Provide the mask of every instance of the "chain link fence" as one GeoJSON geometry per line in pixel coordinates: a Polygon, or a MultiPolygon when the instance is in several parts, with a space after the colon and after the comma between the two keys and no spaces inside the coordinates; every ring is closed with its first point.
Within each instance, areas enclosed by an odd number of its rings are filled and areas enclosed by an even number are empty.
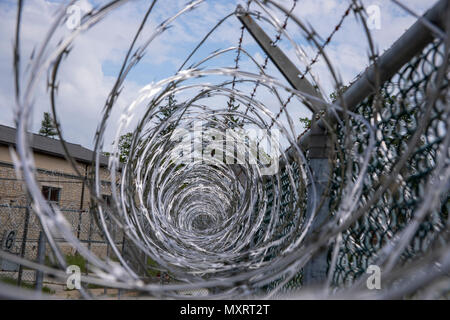
{"type": "MultiPolygon", "coordinates": [[[[435,159],[444,137],[449,132],[443,114],[448,95],[449,74],[447,71],[439,97],[426,124],[426,128],[420,137],[420,142],[411,153],[397,180],[361,218],[343,233],[336,265],[331,276],[333,286],[342,287],[351,284],[365,273],[369,265],[375,262],[382,247],[396,236],[414,219],[414,215],[426,192],[426,183],[436,164],[435,159]]],[[[356,112],[364,117],[371,124],[377,124],[376,139],[377,150],[372,156],[368,174],[364,181],[363,193],[359,200],[358,207],[363,206],[373,194],[375,189],[392,171],[399,159],[408,149],[408,141],[416,131],[420,122],[424,120],[424,113],[428,101],[429,91],[434,85],[438,70],[444,59],[444,44],[440,41],[434,41],[379,88],[380,100],[376,100],[373,94],[357,106],[356,112]]],[[[338,146],[335,151],[335,157],[332,161],[333,169],[328,192],[330,199],[330,215],[334,215],[339,206],[345,182],[346,170],[351,170],[355,181],[360,169],[353,161],[358,154],[346,154],[338,151],[345,150],[345,136],[349,137],[352,145],[361,153],[368,144],[368,134],[361,123],[350,119],[350,129],[337,126],[338,146]]],[[[408,246],[402,254],[403,264],[422,257],[426,252],[436,246],[446,243],[445,233],[448,232],[448,215],[450,208],[450,193],[440,198],[440,208],[430,213],[422,223],[408,246]]],[[[283,192],[280,203],[268,202],[267,217],[269,218],[271,209],[278,206],[280,214],[277,226],[282,229],[281,236],[291,230],[292,225],[285,223],[285,218],[296,211],[291,209],[303,202],[302,210],[306,210],[307,189],[299,184],[303,179],[294,162],[292,174],[301,193],[301,198],[293,197],[288,173],[285,167],[280,180],[283,192]]],[[[281,289],[279,293],[288,293],[301,287],[303,282],[303,269],[281,289]]],[[[269,292],[284,280],[280,278],[264,288],[269,292]]],[[[273,199],[273,186],[269,182],[265,187],[269,199],[273,199]]],[[[331,261],[332,245],[328,251],[328,267],[331,261]]],[[[279,253],[273,248],[273,258],[279,253]]],[[[265,226],[270,225],[267,219],[265,226]]]]}
{"type": "MultiPolygon", "coordinates": [[[[382,85],[380,91],[381,101],[376,101],[374,95],[367,97],[355,111],[371,123],[377,123],[376,142],[376,151],[371,160],[368,174],[364,181],[363,193],[357,205],[362,206],[372,195],[376,186],[392,173],[394,167],[404,153],[408,151],[408,141],[413,136],[421,122],[426,121],[426,128],[420,136],[420,141],[411,152],[406,164],[402,169],[395,184],[388,188],[366,214],[347,230],[343,234],[335,272],[333,276],[333,283],[338,286],[349,284],[362,275],[376,259],[381,248],[403,230],[412,220],[427,191],[426,184],[436,164],[436,157],[444,137],[449,132],[443,114],[448,96],[449,73],[446,73],[440,96],[432,108],[431,115],[428,120],[424,115],[427,107],[429,92],[435,85],[438,70],[444,60],[444,46],[439,40],[429,45],[389,80],[382,85]]],[[[441,199],[439,208],[429,214],[421,224],[414,237],[402,255],[402,260],[406,263],[421,256],[439,242],[445,241],[444,234],[448,229],[448,214],[450,207],[450,194],[446,193],[441,199]]],[[[333,184],[331,191],[331,209],[338,207],[343,191],[340,187],[349,165],[355,180],[360,168],[352,165],[353,161],[348,154],[342,154],[342,158],[337,157],[332,179],[333,184]]],[[[367,133],[360,124],[352,121],[347,135],[360,153],[368,143],[367,133]]],[[[343,128],[338,128],[339,142],[343,151],[346,132],[343,128]]]]}
{"type": "MultiPolygon", "coordinates": [[[[0,230],[2,250],[9,252],[22,257],[30,261],[38,261],[38,254],[40,247],[39,240],[42,230],[41,225],[37,216],[33,210],[32,206],[15,206],[2,204],[0,207],[0,230]]],[[[79,240],[83,244],[98,256],[104,258],[108,257],[114,260],[109,244],[104,238],[103,233],[96,223],[91,211],[85,210],[73,210],[61,208],[61,210],[71,227],[73,233],[79,240]]],[[[6,260],[2,260],[0,265],[1,267],[1,276],[3,280],[11,282],[14,280],[20,283],[35,284],[37,274],[36,270],[24,267],[6,260]]],[[[64,238],[55,238],[62,252],[65,255],[67,264],[77,264],[83,271],[87,273],[87,262],[79,256],[70,244],[66,242],[64,238]]],[[[55,266],[55,261],[52,251],[48,245],[44,245],[45,254],[44,259],[45,264],[49,266],[55,266]]],[[[111,232],[118,248],[122,248],[123,240],[123,234],[113,228],[111,232]]]]}

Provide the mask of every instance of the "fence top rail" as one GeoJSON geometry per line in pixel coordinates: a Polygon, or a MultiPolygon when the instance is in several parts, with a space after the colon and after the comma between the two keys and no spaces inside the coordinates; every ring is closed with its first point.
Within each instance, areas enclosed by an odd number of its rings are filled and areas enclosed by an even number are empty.
{"type": "MultiPolygon", "coordinates": [[[[17,209],[33,209],[33,206],[19,205],[1,204],[0,203],[0,208],[17,209]]],[[[62,207],[59,208],[60,211],[71,212],[78,212],[82,213],[89,212],[89,210],[85,209],[74,209],[62,207]]]]}

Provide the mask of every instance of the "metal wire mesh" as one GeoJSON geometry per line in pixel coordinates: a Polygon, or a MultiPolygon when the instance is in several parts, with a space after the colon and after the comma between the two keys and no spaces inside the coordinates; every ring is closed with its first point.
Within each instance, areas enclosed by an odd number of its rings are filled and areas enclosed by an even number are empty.
{"type": "MultiPolygon", "coordinates": [[[[427,190],[426,183],[436,164],[436,155],[448,130],[442,111],[448,98],[442,96],[433,107],[431,116],[427,121],[425,130],[396,181],[358,221],[342,234],[342,241],[333,278],[334,285],[339,286],[349,284],[366,272],[369,265],[376,262],[380,249],[402,231],[411,221],[427,190]]],[[[424,49],[422,53],[413,59],[380,88],[380,102],[378,106],[374,95],[367,98],[357,107],[356,112],[377,126],[376,139],[376,151],[370,163],[368,174],[364,181],[363,192],[359,200],[359,205],[365,203],[371,196],[376,185],[383,182],[384,178],[390,175],[399,158],[408,148],[407,142],[416,131],[419,123],[423,121],[427,98],[427,90],[434,86],[438,70],[444,58],[444,47],[441,41],[435,41],[424,49]]],[[[448,230],[448,214],[450,207],[450,194],[446,193],[441,199],[438,209],[431,212],[421,224],[410,243],[401,256],[404,263],[412,259],[417,259],[439,242],[446,243],[444,235],[448,230]]],[[[341,187],[345,174],[346,166],[350,166],[355,178],[360,167],[352,165],[351,157],[358,157],[357,153],[350,155],[343,155],[344,164],[337,156],[332,178],[333,184],[331,190],[332,208],[338,207],[342,191],[341,187]]],[[[352,121],[348,133],[352,137],[351,141],[360,153],[367,145],[366,131],[358,124],[352,121]]],[[[441,90],[441,95],[448,95],[448,74],[447,72],[441,90]]],[[[338,128],[340,145],[344,151],[345,129],[338,128]]]]}

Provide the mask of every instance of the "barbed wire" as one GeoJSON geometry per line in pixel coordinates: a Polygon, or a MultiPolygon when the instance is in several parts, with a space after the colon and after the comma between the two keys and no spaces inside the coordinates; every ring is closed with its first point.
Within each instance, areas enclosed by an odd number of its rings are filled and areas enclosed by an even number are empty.
{"type": "MultiPolygon", "coordinates": [[[[310,73],[315,87],[320,85],[312,73],[313,66],[322,58],[336,89],[342,85],[333,61],[325,53],[352,10],[362,23],[373,64],[366,76],[371,87],[367,93],[363,85],[355,89],[368,94],[352,106],[348,105],[350,91],[337,92],[337,99],[331,103],[307,93],[294,89],[266,73],[268,55],[260,65],[244,48],[244,27],[240,28],[237,46],[216,51],[183,70],[184,65],[219,26],[234,14],[223,17],[198,44],[175,75],[145,85],[123,111],[118,122],[112,124],[111,116],[127,76],[141,61],[147,49],[178,20],[196,12],[205,0],[195,0],[161,22],[144,39],[141,32],[153,16],[155,1],[151,3],[133,39],[116,80],[106,100],[94,139],[93,169],[86,180],[94,210],[90,211],[116,261],[101,258],[83,245],[68,226],[60,208],[50,204],[42,196],[27,131],[39,79],[47,70],[52,111],[67,160],[76,168],[76,161],[66,148],[55,95],[60,68],[76,39],[128,1],[116,0],[94,9],[81,18],[80,27],[58,41],[53,41],[58,28],[64,27],[67,6],[56,14],[52,25],[24,73],[20,67],[20,34],[22,2],[18,3],[14,65],[16,78],[16,149],[12,156],[16,170],[21,174],[58,266],[48,267],[0,250],[2,258],[64,279],[67,263],[55,239],[62,237],[88,261],[92,275],[82,277],[82,282],[136,291],[153,297],[186,298],[181,292],[185,290],[208,289],[208,298],[273,298],[279,294],[297,297],[336,298],[391,298],[411,296],[431,287],[425,281],[445,281],[443,275],[450,270],[447,228],[436,228],[437,237],[430,240],[435,249],[428,253],[418,253],[416,261],[403,265],[398,261],[426,218],[436,211],[445,216],[450,177],[448,148],[450,144],[448,90],[449,30],[439,30],[448,37],[402,69],[393,70],[400,77],[397,98],[386,97],[391,79],[382,79],[383,73],[360,0],[352,1],[323,43],[316,32],[294,13],[297,1],[287,8],[273,0],[257,2],[264,10],[258,14],[250,10],[251,1],[247,1],[247,13],[258,16],[277,30],[273,45],[277,45],[285,34],[300,55],[301,47],[287,34],[287,26],[300,29],[302,36],[318,51],[306,66],[302,80],[310,73]],[[321,182],[305,154],[308,147],[298,143],[288,106],[294,97],[308,107],[308,102],[324,106],[327,112],[317,123],[327,131],[331,152],[323,160],[332,164],[332,172],[321,182]],[[405,187],[422,166],[427,172],[418,184],[428,192],[418,191],[413,198],[417,204],[409,207],[416,215],[407,216],[395,215],[404,223],[392,232],[391,240],[374,247],[358,240],[359,224],[385,228],[390,217],[378,213],[396,209],[392,199],[400,188],[413,192],[405,187]],[[360,266],[359,277],[347,287],[332,288],[331,278],[347,269],[340,263],[347,258],[350,264],[359,259],[357,249],[365,246],[386,271],[383,276],[391,285],[377,293],[364,288],[366,266],[360,266]],[[302,287],[302,270],[326,248],[331,249],[326,289],[302,287]],[[108,167],[110,172],[112,200],[110,205],[102,198],[99,159],[109,126],[114,126],[115,136],[108,167]],[[256,150],[251,133],[244,132],[244,128],[260,128],[274,152],[256,150]],[[119,165],[119,137],[130,130],[133,136],[126,164],[119,165]],[[238,51],[228,67],[207,68],[205,64],[233,50],[238,51]],[[177,281],[167,284],[154,284],[149,281],[151,270],[169,273],[177,281]],[[123,231],[130,254],[127,258],[114,240],[114,231],[123,231]],[[315,218],[326,204],[330,200],[329,217],[316,229],[315,218]],[[240,62],[244,54],[260,73],[244,71],[240,62]],[[262,101],[255,98],[262,86],[272,95],[262,101]],[[275,116],[269,109],[271,99],[280,102],[280,110],[275,116]],[[277,150],[277,138],[287,140],[290,150],[277,150]],[[434,151],[421,159],[424,138],[434,151]],[[129,124],[140,106],[145,108],[134,127],[129,124]],[[269,8],[285,18],[280,26],[269,12],[269,8]],[[242,83],[252,84],[248,93],[235,88],[242,83]],[[246,111],[229,108],[236,103],[247,106],[246,111]],[[228,119],[237,119],[243,126],[237,129],[228,119]],[[287,116],[288,126],[278,120],[283,112],[287,116]],[[234,141],[232,148],[223,148],[229,137],[234,141]],[[430,74],[423,67],[424,63],[433,66],[430,74]],[[410,111],[413,101],[417,114],[410,111]],[[158,266],[149,265],[147,256],[158,266]],[[280,98],[283,94],[289,95],[285,102],[280,98]],[[373,209],[384,200],[384,207],[373,209]],[[216,103],[224,98],[228,105],[216,103]],[[414,81],[413,87],[403,85],[414,81]],[[398,134],[391,134],[398,127],[398,134]]],[[[27,296],[26,291],[8,291],[0,283],[0,292],[13,297],[27,296]]],[[[87,286],[80,289],[83,298],[91,298],[87,286]]],[[[423,18],[437,28],[435,19],[423,18]]],[[[371,234],[365,241],[374,241],[371,234]]]]}
{"type": "MultiPolygon", "coordinates": [[[[325,49],[326,47],[331,41],[334,36],[338,30],[340,30],[344,21],[348,16],[352,9],[354,4],[350,2],[350,4],[341,17],[339,21],[333,29],[332,31],[326,39],[326,40],[317,51],[314,57],[306,67],[304,72],[298,76],[302,81],[311,70],[313,65],[317,62],[321,54],[325,49]]],[[[292,99],[296,95],[291,94],[283,104],[278,113],[276,114],[275,119],[279,119],[282,114],[292,99]]],[[[273,128],[274,122],[272,122],[269,128],[273,128]]]]}
{"type": "MultiPolygon", "coordinates": [[[[286,30],[287,26],[290,16],[293,12],[295,9],[297,4],[297,0],[294,0],[290,9],[288,13],[286,13],[284,19],[281,29],[278,30],[274,41],[272,41],[272,46],[277,46],[278,42],[280,42],[282,37],[283,30],[286,30]]],[[[260,84],[261,83],[257,82],[256,83],[250,95],[251,99],[253,99],[260,84]]],[[[262,68],[264,70],[266,70],[269,59],[269,55],[265,54],[264,63],[263,61],[262,68]]],[[[247,110],[246,108],[245,114],[247,114],[250,105],[247,105],[247,110]]],[[[247,8],[247,11],[249,11],[249,8],[247,8]]]]}

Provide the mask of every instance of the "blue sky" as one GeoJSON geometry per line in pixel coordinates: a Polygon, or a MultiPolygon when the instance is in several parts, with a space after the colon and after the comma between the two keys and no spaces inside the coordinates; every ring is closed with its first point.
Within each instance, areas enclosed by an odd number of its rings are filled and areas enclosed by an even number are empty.
{"type": "MultiPolygon", "coordinates": [[[[76,39],[71,53],[61,66],[58,95],[58,114],[67,140],[92,148],[94,134],[102,113],[102,109],[132,38],[141,22],[150,1],[130,1],[114,11],[99,23],[76,39]]],[[[201,37],[223,17],[234,10],[237,4],[246,1],[231,1],[207,0],[196,9],[175,20],[172,27],[152,42],[140,64],[130,73],[117,105],[112,113],[104,144],[109,145],[114,136],[115,125],[120,117],[122,110],[134,100],[140,88],[151,82],[159,81],[174,74],[182,62],[196,45],[201,37]]],[[[368,46],[360,24],[351,13],[329,47],[327,53],[346,84],[368,65],[368,46]]],[[[16,1],[9,0],[0,2],[0,95],[0,106],[5,112],[0,113],[0,124],[13,125],[14,98],[13,93],[12,54],[16,13],[16,1]]],[[[31,52],[44,38],[56,13],[67,1],[29,0],[25,2],[22,30],[22,70],[25,71],[31,52]]],[[[329,0],[299,0],[294,14],[312,25],[324,39],[330,33],[348,5],[349,1],[329,0]]],[[[365,1],[365,6],[379,5],[381,15],[381,28],[372,33],[380,53],[385,50],[416,20],[389,0],[365,1]]],[[[193,58],[191,62],[199,61],[215,50],[236,46],[240,31],[240,23],[235,17],[231,17],[216,31],[212,37],[193,58]]],[[[138,44],[143,43],[152,33],[157,25],[184,7],[187,1],[175,0],[158,1],[138,44]]],[[[32,131],[38,131],[43,112],[50,108],[45,75],[35,93],[32,131]]],[[[326,93],[332,92],[333,85],[323,61],[319,61],[313,69],[326,93]]],[[[294,24],[289,23],[287,30],[311,58],[315,52],[294,24]]],[[[262,62],[264,55],[247,32],[244,36],[244,47],[258,61],[262,62]]],[[[420,15],[436,1],[410,0],[403,2],[420,15]]],[[[300,102],[294,102],[287,109],[293,120],[310,114],[300,102]]],[[[208,64],[209,67],[234,66],[234,53],[225,55],[208,64]]],[[[305,67],[296,58],[293,47],[285,39],[279,44],[302,71],[305,67]]],[[[256,96],[276,112],[278,108],[267,91],[259,90],[256,96]]],[[[58,31],[54,42],[69,34],[70,30],[62,26],[58,31]]],[[[241,60],[241,69],[255,72],[247,58],[241,60]]],[[[269,64],[268,73],[284,81],[274,66],[269,64]]],[[[87,6],[101,5],[106,2],[83,0],[80,4],[87,6]]],[[[139,118],[142,109],[137,109],[131,128],[139,118]]],[[[206,82],[217,83],[220,77],[210,77],[206,82]]],[[[275,31],[261,23],[269,34],[273,35],[275,31]]],[[[297,134],[303,130],[302,126],[297,122],[297,134]]],[[[291,1],[279,1],[289,7],[291,1]]],[[[241,86],[242,91],[249,90],[247,86],[241,86]]],[[[283,15],[274,12],[281,20],[283,15]]],[[[220,100],[210,102],[220,104],[220,100]]]]}

